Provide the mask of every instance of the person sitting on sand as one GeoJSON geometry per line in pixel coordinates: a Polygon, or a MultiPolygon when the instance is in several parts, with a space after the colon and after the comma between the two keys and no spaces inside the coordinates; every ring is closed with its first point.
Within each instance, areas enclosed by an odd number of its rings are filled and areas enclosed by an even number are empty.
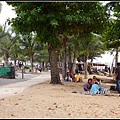
{"type": "Polygon", "coordinates": [[[75,72],[72,77],[72,82],[75,82],[75,72]]]}
{"type": "Polygon", "coordinates": [[[92,85],[92,78],[89,78],[87,82],[84,86],[84,90],[87,91],[89,91],[91,89],[92,85]]]}
{"type": "Polygon", "coordinates": [[[73,74],[69,72],[68,71],[67,76],[70,82],[72,81],[73,74]]]}
{"type": "Polygon", "coordinates": [[[81,78],[80,74],[76,74],[75,77],[75,81],[78,82],[84,82],[82,80],[82,76],[81,78]]]}
{"type": "Polygon", "coordinates": [[[103,89],[98,85],[98,81],[96,80],[94,84],[92,84],[92,86],[90,90],[90,94],[93,94],[91,95],[95,94],[94,95],[97,94],[103,93],[103,89]]]}
{"type": "Polygon", "coordinates": [[[92,80],[92,84],[96,83],[94,82],[97,81],[97,77],[95,76],[93,76],[92,80]]]}

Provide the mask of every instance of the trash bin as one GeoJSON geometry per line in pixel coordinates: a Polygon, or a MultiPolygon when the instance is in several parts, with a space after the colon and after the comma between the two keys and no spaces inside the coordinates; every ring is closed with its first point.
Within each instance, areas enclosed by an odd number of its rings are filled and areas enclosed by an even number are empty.
{"type": "Polygon", "coordinates": [[[0,75],[1,77],[5,77],[9,75],[7,73],[11,71],[9,67],[1,67],[0,70],[0,75]]]}

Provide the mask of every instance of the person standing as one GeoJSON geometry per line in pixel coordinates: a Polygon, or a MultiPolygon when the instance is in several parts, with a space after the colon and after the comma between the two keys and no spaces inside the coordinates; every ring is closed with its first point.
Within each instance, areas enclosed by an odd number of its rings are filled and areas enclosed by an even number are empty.
{"type": "Polygon", "coordinates": [[[119,94],[119,98],[120,96],[120,61],[119,63],[118,61],[117,66],[115,70],[115,74],[114,75],[116,79],[115,78],[116,82],[116,87],[119,94]]]}

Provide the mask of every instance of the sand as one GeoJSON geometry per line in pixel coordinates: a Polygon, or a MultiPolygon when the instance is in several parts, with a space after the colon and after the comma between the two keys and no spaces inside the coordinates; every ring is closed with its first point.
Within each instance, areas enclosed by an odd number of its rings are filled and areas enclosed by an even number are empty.
{"type": "MultiPolygon", "coordinates": [[[[93,95],[95,96],[82,94],[79,92],[83,91],[83,86],[87,80],[83,79],[84,83],[64,82],[64,85],[55,85],[49,84],[50,81],[31,86],[31,87],[25,89],[22,93],[12,96],[7,97],[0,99],[0,118],[4,119],[5,118],[12,118],[10,119],[17,118],[31,118],[35,119],[36,118],[43,119],[45,118],[50,119],[55,118],[59,119],[68,118],[72,119],[72,118],[76,119],[89,118],[120,118],[120,97],[119,97],[117,92],[110,93],[111,96],[99,95],[93,95]],[[78,93],[73,93],[71,92],[75,91],[78,93]]],[[[109,89],[109,86],[103,86],[105,87],[109,89]]],[[[88,76],[88,77],[92,77],[93,75],[92,76],[88,76]]]]}

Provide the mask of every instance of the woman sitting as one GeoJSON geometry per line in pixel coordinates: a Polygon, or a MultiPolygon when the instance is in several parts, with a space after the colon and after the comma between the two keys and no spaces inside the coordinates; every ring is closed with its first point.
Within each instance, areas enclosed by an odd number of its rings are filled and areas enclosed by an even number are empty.
{"type": "Polygon", "coordinates": [[[75,74],[75,81],[78,82],[84,82],[82,80],[82,76],[79,75],[81,74],[75,74]]]}
{"type": "Polygon", "coordinates": [[[84,90],[87,91],[89,91],[91,89],[92,85],[92,79],[90,77],[87,82],[84,86],[84,90]]]}

